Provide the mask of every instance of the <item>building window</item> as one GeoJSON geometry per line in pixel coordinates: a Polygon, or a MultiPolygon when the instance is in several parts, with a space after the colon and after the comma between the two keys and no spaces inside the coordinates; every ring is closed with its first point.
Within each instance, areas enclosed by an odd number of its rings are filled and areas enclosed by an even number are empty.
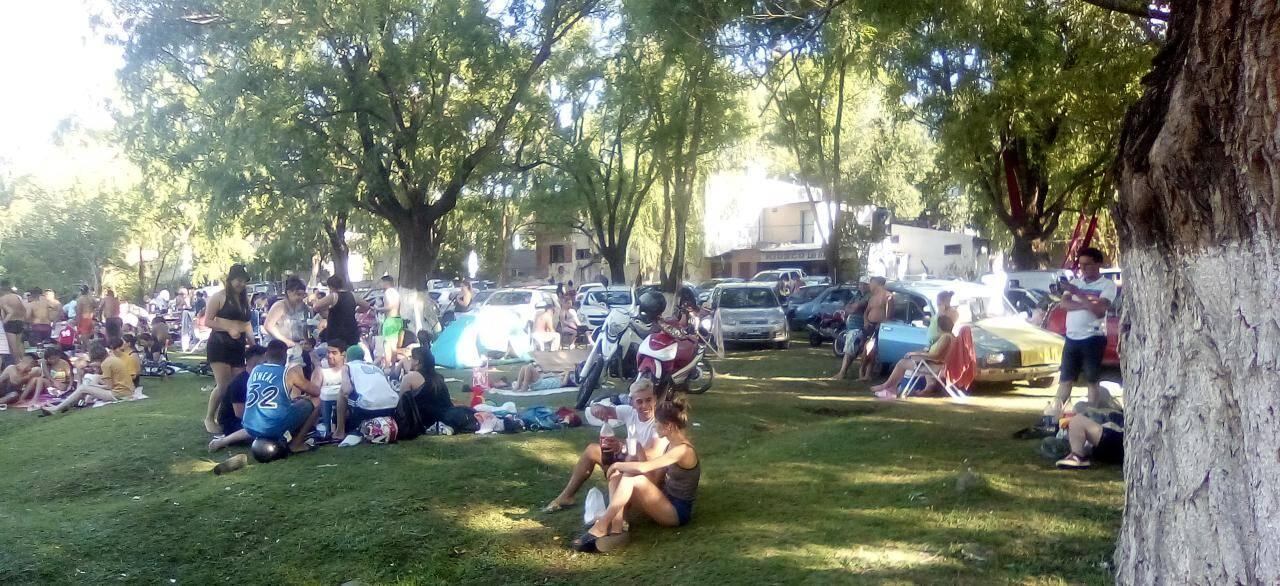
{"type": "Polygon", "coordinates": [[[550,258],[549,262],[553,264],[564,263],[566,262],[566,247],[563,245],[551,245],[549,250],[550,258]]]}
{"type": "Polygon", "coordinates": [[[812,214],[808,211],[801,211],[800,240],[801,243],[814,243],[814,230],[812,214]]]}
{"type": "Polygon", "coordinates": [[[944,255],[962,255],[962,245],[958,244],[952,245],[944,245],[944,255]]]}
{"type": "Polygon", "coordinates": [[[577,249],[575,255],[575,260],[588,260],[591,258],[591,254],[590,249],[577,249]]]}

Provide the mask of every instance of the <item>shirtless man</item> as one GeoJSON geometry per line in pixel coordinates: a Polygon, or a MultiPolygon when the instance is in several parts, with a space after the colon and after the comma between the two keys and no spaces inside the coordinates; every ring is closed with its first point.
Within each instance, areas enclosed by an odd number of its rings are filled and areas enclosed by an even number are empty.
{"type": "Polygon", "coordinates": [[[394,278],[387,275],[382,277],[381,284],[384,292],[382,308],[384,315],[381,331],[383,351],[378,363],[384,367],[390,367],[395,358],[396,352],[400,346],[404,325],[400,312],[400,296],[395,286],[394,278]]]}
{"type": "Polygon", "coordinates": [[[559,349],[559,333],[555,330],[554,307],[549,303],[539,306],[539,312],[534,320],[532,336],[536,347],[540,350],[555,351],[559,349]]]}
{"type": "Polygon", "coordinates": [[[87,348],[93,334],[94,324],[94,316],[98,308],[97,300],[93,296],[89,287],[86,285],[81,287],[81,292],[76,301],[76,326],[82,347],[87,348]]]}
{"type": "Polygon", "coordinates": [[[31,342],[37,346],[42,345],[50,340],[52,336],[52,325],[58,316],[61,307],[51,290],[45,290],[33,289],[29,294],[31,298],[27,306],[27,314],[30,325],[31,342]]]}
{"type": "Polygon", "coordinates": [[[12,290],[12,283],[7,279],[2,279],[0,283],[0,321],[2,321],[7,343],[11,353],[10,356],[15,358],[22,355],[24,347],[22,340],[26,328],[27,308],[23,298],[12,290]]]}
{"type": "Polygon", "coordinates": [[[878,366],[878,337],[880,325],[889,317],[893,295],[886,287],[887,281],[882,277],[871,277],[870,282],[870,294],[864,316],[864,339],[867,345],[865,355],[860,368],[861,380],[868,381],[878,366]]]}
{"type": "Polygon", "coordinates": [[[121,311],[121,305],[112,288],[107,288],[101,301],[101,309],[102,317],[108,338],[121,335],[122,326],[121,311]]]}

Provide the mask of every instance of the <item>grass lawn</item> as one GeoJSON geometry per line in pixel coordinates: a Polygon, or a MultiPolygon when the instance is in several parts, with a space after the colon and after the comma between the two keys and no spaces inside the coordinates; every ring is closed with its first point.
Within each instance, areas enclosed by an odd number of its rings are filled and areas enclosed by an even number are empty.
{"type": "MultiPolygon", "coordinates": [[[[628,549],[605,557],[576,554],[566,546],[580,530],[581,508],[548,516],[536,511],[560,490],[578,453],[596,429],[497,436],[426,437],[396,445],[335,448],[214,477],[200,418],[212,379],[185,375],[165,383],[146,381],[150,400],[44,418],[13,411],[0,413],[0,584],[53,583],[235,584],[446,583],[776,584],[886,583],[1109,583],[1109,562],[1124,496],[1119,469],[1059,472],[1035,455],[1033,442],[1009,439],[1042,408],[1050,392],[1013,386],[986,392],[963,406],[940,400],[878,403],[860,385],[822,380],[835,369],[828,349],[794,348],[788,351],[737,352],[716,364],[721,375],[710,393],[692,399],[695,440],[705,469],[691,526],[674,530],[636,522],[628,549]],[[957,490],[957,480],[969,468],[981,479],[973,489],[957,490]]],[[[564,395],[538,402],[557,406],[572,401],[564,395]]]]}

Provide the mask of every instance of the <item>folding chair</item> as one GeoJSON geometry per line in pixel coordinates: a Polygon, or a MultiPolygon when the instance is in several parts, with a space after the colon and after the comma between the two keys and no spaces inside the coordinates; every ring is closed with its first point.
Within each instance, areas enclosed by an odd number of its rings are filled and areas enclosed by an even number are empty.
{"type": "Polygon", "coordinates": [[[948,395],[957,400],[967,399],[967,389],[972,384],[977,368],[976,355],[970,326],[963,326],[949,348],[942,364],[941,372],[927,361],[918,360],[900,394],[900,398],[907,398],[913,391],[918,380],[929,377],[937,381],[948,395]]]}

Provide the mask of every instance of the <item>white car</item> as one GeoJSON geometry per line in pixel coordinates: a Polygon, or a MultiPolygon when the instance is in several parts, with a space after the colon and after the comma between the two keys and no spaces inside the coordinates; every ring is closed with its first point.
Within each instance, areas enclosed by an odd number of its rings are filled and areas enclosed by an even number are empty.
{"type": "Polygon", "coordinates": [[[789,348],[790,333],[783,307],[771,284],[761,283],[741,283],[737,284],[721,284],[714,289],[711,301],[711,308],[719,313],[724,342],[735,342],[768,344],[778,348],[789,348]]]}
{"type": "Polygon", "coordinates": [[[634,311],[637,301],[634,289],[628,286],[617,286],[601,287],[597,286],[586,293],[582,298],[579,314],[588,325],[593,329],[601,326],[612,308],[630,308],[634,311]]]}
{"type": "Polygon", "coordinates": [[[537,314],[539,307],[548,304],[555,308],[558,316],[559,304],[554,291],[549,292],[532,289],[501,289],[491,294],[477,313],[486,317],[499,317],[516,320],[519,325],[531,325],[537,314]]]}

